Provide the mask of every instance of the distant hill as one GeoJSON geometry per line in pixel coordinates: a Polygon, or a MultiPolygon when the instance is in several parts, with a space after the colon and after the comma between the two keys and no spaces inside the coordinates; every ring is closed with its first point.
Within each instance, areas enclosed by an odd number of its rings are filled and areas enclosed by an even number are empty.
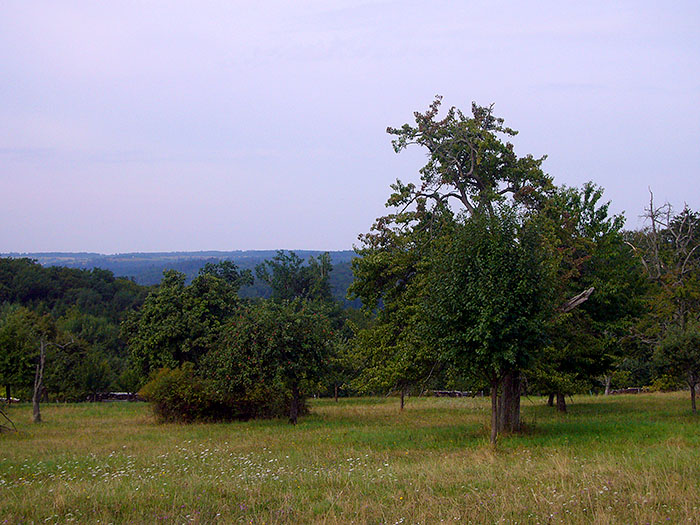
{"type": "MultiPolygon", "coordinates": [[[[10,253],[0,254],[1,257],[26,258],[34,259],[44,266],[59,266],[84,269],[99,268],[112,271],[116,277],[127,277],[142,285],[154,285],[160,282],[164,270],[173,269],[185,274],[189,280],[195,277],[201,267],[208,262],[217,262],[223,260],[231,260],[241,268],[254,270],[255,266],[276,255],[277,250],[254,250],[242,251],[165,252],[143,253],[129,253],[109,255],[94,253],[53,252],[33,253],[10,253]]],[[[334,296],[347,304],[360,305],[357,301],[349,302],[345,299],[346,291],[352,280],[351,261],[356,255],[352,250],[329,252],[333,266],[331,274],[331,285],[334,296]]],[[[269,287],[256,281],[254,285],[242,289],[240,293],[245,297],[266,297],[270,295],[269,287]]],[[[324,251],[308,250],[292,250],[303,259],[320,255],[324,251]]]]}

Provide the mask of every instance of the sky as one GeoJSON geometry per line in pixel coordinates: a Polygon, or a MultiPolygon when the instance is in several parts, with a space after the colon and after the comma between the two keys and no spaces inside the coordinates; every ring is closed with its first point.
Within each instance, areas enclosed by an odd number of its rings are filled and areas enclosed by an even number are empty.
{"type": "Polygon", "coordinates": [[[425,111],[437,93],[443,96],[443,105],[469,110],[471,103],[494,104],[495,113],[520,132],[513,141],[518,154],[548,155],[544,168],[558,184],[577,186],[591,180],[603,187],[615,213],[625,212],[628,227],[637,228],[651,189],[657,202],[700,209],[700,2],[694,1],[456,1],[307,0],[287,1],[78,1],[4,0],[0,6],[0,252],[86,251],[103,253],[259,249],[350,249],[385,209],[392,181],[416,182],[426,154],[419,147],[395,154],[385,128],[413,122],[413,111],[425,111]]]}

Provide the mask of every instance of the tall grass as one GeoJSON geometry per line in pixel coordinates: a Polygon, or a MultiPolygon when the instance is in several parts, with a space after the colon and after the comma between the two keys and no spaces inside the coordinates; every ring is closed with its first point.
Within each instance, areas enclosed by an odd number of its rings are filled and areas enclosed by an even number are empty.
{"type": "Polygon", "coordinates": [[[48,405],[41,410],[46,423],[31,425],[31,406],[13,406],[9,412],[20,432],[0,435],[0,523],[400,523],[700,523],[700,418],[692,416],[684,394],[648,394],[633,396],[575,398],[568,415],[559,415],[541,399],[523,400],[524,435],[502,437],[495,451],[488,444],[488,399],[411,398],[405,411],[399,412],[396,399],[315,400],[311,415],[302,419],[296,428],[277,420],[192,425],[156,424],[146,405],[123,403],[48,405]]]}

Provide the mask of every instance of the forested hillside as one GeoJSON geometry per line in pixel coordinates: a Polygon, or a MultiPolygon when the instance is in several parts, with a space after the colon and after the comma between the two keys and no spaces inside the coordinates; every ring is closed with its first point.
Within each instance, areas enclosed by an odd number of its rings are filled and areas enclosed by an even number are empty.
{"type": "MultiPolygon", "coordinates": [[[[185,274],[187,282],[191,281],[205,264],[227,260],[232,261],[243,270],[252,270],[265,260],[273,258],[276,254],[277,250],[249,250],[243,251],[160,252],[154,253],[131,253],[108,255],[93,253],[52,252],[36,253],[14,253],[0,254],[1,257],[24,258],[35,260],[43,266],[48,267],[59,266],[69,268],[90,270],[97,268],[110,271],[117,277],[126,277],[141,285],[148,286],[160,283],[165,270],[172,269],[185,274]]],[[[356,256],[352,250],[329,252],[333,266],[330,278],[331,290],[334,298],[359,308],[359,301],[349,302],[345,299],[347,290],[352,280],[352,271],[349,262],[356,256]]],[[[257,281],[252,285],[243,287],[240,291],[241,297],[270,297],[271,289],[267,284],[257,281]]],[[[310,250],[300,250],[294,252],[304,260],[317,256],[325,252],[310,250]]]]}
{"type": "Polygon", "coordinates": [[[128,389],[133,383],[127,371],[128,359],[125,341],[120,337],[120,325],[130,312],[140,308],[150,289],[125,278],[116,278],[111,271],[95,268],[88,270],[54,266],[46,268],[29,259],[0,258],[0,382],[5,388],[5,397],[26,397],[34,375],[40,347],[48,351],[49,365],[46,370],[43,395],[56,399],[83,399],[87,396],[110,389],[128,389]]]}

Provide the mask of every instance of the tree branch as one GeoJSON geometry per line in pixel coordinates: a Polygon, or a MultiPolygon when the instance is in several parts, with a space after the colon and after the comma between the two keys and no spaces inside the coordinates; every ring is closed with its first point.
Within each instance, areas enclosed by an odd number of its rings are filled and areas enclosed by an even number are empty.
{"type": "Polygon", "coordinates": [[[568,300],[559,308],[561,312],[565,313],[569,312],[581,304],[586,302],[595,289],[592,287],[573,297],[568,300]]]}

